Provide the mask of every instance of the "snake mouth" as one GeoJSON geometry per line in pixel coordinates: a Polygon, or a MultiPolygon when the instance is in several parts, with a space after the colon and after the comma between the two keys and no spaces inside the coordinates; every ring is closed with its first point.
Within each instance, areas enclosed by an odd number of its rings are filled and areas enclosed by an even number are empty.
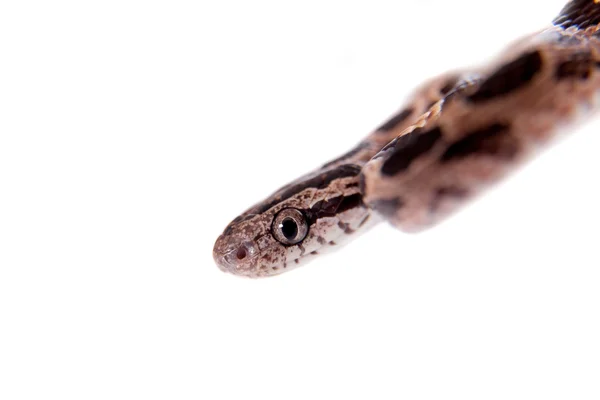
{"type": "Polygon", "coordinates": [[[260,278],[273,277],[294,269],[302,264],[307,257],[305,256],[287,260],[283,263],[271,264],[257,256],[254,245],[250,242],[244,242],[237,246],[229,246],[224,252],[216,246],[213,255],[215,262],[221,271],[241,277],[250,278],[260,278]]]}

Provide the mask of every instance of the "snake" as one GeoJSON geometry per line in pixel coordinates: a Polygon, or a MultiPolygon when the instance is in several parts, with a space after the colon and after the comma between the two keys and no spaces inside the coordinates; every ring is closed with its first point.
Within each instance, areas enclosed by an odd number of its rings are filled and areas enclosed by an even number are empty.
{"type": "Polygon", "coordinates": [[[568,128],[594,113],[600,98],[600,0],[570,0],[548,27],[514,41],[489,62],[479,67],[443,73],[418,86],[394,115],[375,129],[352,149],[284,186],[234,219],[217,239],[213,248],[213,257],[219,269],[235,275],[256,278],[276,275],[292,270],[322,254],[340,247],[378,223],[386,221],[403,232],[418,232],[436,225],[530,160],[568,128]]]}

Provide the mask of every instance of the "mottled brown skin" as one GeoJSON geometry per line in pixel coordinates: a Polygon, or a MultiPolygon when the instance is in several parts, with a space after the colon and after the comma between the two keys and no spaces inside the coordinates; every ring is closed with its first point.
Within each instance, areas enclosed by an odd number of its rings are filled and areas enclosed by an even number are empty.
{"type": "Polygon", "coordinates": [[[439,222],[479,193],[508,174],[551,140],[556,134],[556,128],[572,121],[581,108],[593,109],[600,85],[600,41],[596,36],[572,27],[566,29],[554,27],[524,39],[499,57],[508,61],[500,64],[496,62],[478,72],[483,79],[473,80],[471,84],[449,95],[437,104],[425,123],[409,127],[364,166],[362,174],[364,201],[376,210],[388,200],[400,204],[393,214],[388,206],[384,212],[387,219],[398,228],[410,232],[425,229],[439,222]]]}
{"type": "Polygon", "coordinates": [[[341,164],[324,170],[318,170],[284,187],[231,222],[217,240],[213,250],[213,255],[217,264],[223,271],[243,276],[256,277],[275,275],[296,267],[309,258],[319,254],[320,250],[333,246],[342,241],[342,236],[349,235],[366,223],[370,218],[371,210],[363,204],[357,179],[361,168],[352,164],[341,164]],[[299,243],[290,245],[281,243],[272,233],[274,217],[283,209],[298,209],[304,215],[308,230],[306,237],[299,243]]]}
{"type": "Polygon", "coordinates": [[[406,104],[351,150],[282,188],[232,221],[217,240],[212,254],[222,270],[238,275],[257,277],[274,275],[296,267],[311,257],[333,248],[362,232],[382,218],[404,231],[418,231],[436,224],[513,170],[555,137],[557,129],[572,121],[578,112],[595,110],[600,87],[600,5],[593,0],[573,0],[568,3],[554,21],[554,26],[516,42],[491,63],[470,73],[449,73],[431,80],[418,88],[406,104]],[[289,208],[300,210],[306,222],[307,234],[298,244],[286,245],[275,239],[274,231],[278,213],[289,208]]]}
{"type": "Polygon", "coordinates": [[[430,81],[418,88],[406,103],[410,106],[403,107],[385,123],[352,149],[308,174],[286,185],[233,220],[218,238],[213,249],[213,256],[217,264],[223,271],[246,277],[262,277],[275,275],[293,269],[317,255],[338,248],[380,220],[362,201],[359,205],[333,216],[322,217],[312,225],[305,240],[297,245],[285,246],[275,240],[271,232],[273,220],[279,211],[289,207],[311,209],[334,197],[362,195],[359,178],[362,167],[387,143],[414,123],[416,119],[425,114],[430,103],[439,101],[457,81],[457,74],[446,74],[430,81]],[[325,184],[334,175],[341,176],[345,175],[332,172],[340,169],[349,172],[346,176],[325,184]],[[330,177],[326,179],[319,179],[326,176],[330,177]],[[239,259],[238,254],[245,256],[239,259]]]}

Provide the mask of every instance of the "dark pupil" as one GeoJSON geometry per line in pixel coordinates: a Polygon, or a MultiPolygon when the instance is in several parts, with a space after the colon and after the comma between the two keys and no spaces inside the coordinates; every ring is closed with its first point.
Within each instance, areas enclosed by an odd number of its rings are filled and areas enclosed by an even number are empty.
{"type": "Polygon", "coordinates": [[[291,240],[295,239],[298,233],[298,227],[295,221],[289,218],[286,218],[281,222],[280,227],[282,234],[289,240],[291,240]]]}

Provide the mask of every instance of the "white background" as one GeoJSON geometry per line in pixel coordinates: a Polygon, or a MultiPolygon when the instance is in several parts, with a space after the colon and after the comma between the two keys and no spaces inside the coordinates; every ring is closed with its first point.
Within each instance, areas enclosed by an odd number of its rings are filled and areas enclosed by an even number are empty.
{"type": "Polygon", "coordinates": [[[397,109],[410,89],[425,78],[446,70],[485,61],[513,39],[544,26],[562,8],[562,1],[303,1],[6,1],[0,7],[0,399],[31,399],[598,399],[600,395],[600,283],[598,170],[599,124],[589,124],[460,214],[429,232],[410,236],[382,224],[339,252],[277,278],[250,280],[223,274],[213,263],[211,250],[218,233],[240,212],[281,185],[347,150],[397,109]]]}

